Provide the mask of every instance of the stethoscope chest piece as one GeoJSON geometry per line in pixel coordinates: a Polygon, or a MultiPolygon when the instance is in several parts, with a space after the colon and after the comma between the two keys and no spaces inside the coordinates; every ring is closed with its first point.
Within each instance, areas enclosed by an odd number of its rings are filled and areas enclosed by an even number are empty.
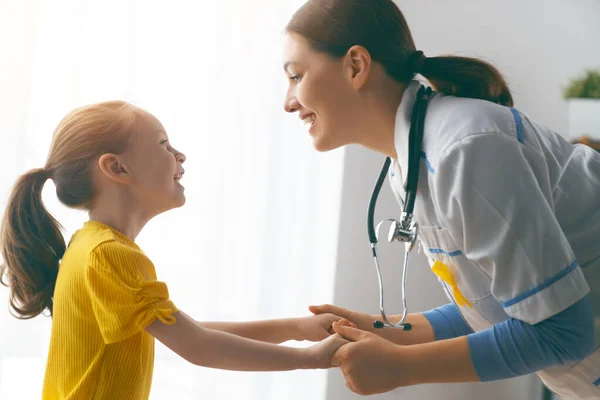
{"type": "Polygon", "coordinates": [[[400,223],[399,221],[393,220],[390,227],[388,235],[388,242],[392,243],[396,241],[404,242],[406,247],[406,251],[411,251],[416,243],[419,233],[419,226],[417,222],[410,217],[408,221],[407,219],[407,223],[400,223]]]}

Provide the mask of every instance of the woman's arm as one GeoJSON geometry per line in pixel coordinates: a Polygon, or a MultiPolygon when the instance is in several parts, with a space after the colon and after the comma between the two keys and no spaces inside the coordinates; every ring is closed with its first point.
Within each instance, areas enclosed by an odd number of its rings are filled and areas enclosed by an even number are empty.
{"type": "Polygon", "coordinates": [[[339,366],[345,377],[347,386],[357,394],[368,395],[387,392],[398,387],[426,383],[471,382],[479,380],[471,359],[468,341],[466,336],[445,340],[408,346],[397,345],[372,333],[334,323],[334,330],[352,342],[338,349],[331,360],[332,366],[339,366]]]}
{"type": "Polygon", "coordinates": [[[524,375],[552,366],[583,359],[589,355],[594,349],[594,319],[588,296],[556,315],[534,325],[529,324],[512,318],[497,324],[491,328],[469,335],[468,340],[474,366],[481,381],[490,381],[524,375]]]}
{"type": "MultiPolygon", "coordinates": [[[[317,306],[310,306],[309,309],[313,314],[320,315],[324,313],[334,314],[340,318],[344,318],[356,324],[358,328],[375,334],[396,344],[405,345],[409,345],[433,342],[436,338],[436,332],[442,330],[446,332],[449,328],[442,327],[445,321],[441,315],[437,318],[428,317],[427,314],[408,314],[406,321],[412,325],[412,329],[408,331],[397,329],[386,328],[378,329],[373,328],[373,321],[381,320],[381,316],[377,315],[371,315],[328,304],[317,306]]],[[[389,318],[392,323],[397,323],[403,317],[400,315],[393,315],[389,318]]]]}
{"type": "Polygon", "coordinates": [[[488,329],[465,336],[410,346],[398,346],[370,333],[334,323],[334,330],[352,342],[337,351],[331,363],[340,366],[351,388],[361,394],[381,393],[402,386],[430,383],[470,382],[504,379],[531,373],[556,365],[585,358],[594,348],[594,331],[593,318],[588,299],[584,298],[564,311],[537,324],[533,325],[514,319],[508,319],[488,329]]]}
{"type": "MultiPolygon", "coordinates": [[[[422,313],[407,314],[406,322],[412,325],[411,330],[407,331],[394,328],[384,328],[376,329],[371,326],[371,331],[379,336],[399,345],[413,345],[433,342],[435,339],[435,335],[433,327],[429,320],[422,313]]],[[[398,323],[401,319],[402,315],[393,315],[395,316],[388,317],[392,323],[398,323]]],[[[381,320],[381,316],[371,316],[376,320],[381,320]]]]}
{"type": "Polygon", "coordinates": [[[331,355],[342,345],[348,343],[338,335],[333,335],[321,342],[308,348],[293,348],[266,343],[238,336],[222,331],[207,329],[182,312],[173,313],[177,323],[170,325],[163,324],[159,319],[155,321],[147,327],[146,331],[183,358],[196,365],[200,366],[230,370],[247,371],[279,371],[299,369],[329,368],[331,355]]]}

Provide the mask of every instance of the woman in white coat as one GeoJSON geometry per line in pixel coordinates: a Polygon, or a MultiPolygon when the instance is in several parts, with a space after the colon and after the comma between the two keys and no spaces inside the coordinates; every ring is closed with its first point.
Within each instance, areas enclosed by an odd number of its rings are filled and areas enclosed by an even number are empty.
{"type": "Polygon", "coordinates": [[[333,324],[336,331],[354,342],[340,348],[332,361],[342,369],[350,389],[362,394],[380,393],[401,386],[435,382],[492,381],[536,372],[551,390],[572,399],[600,398],[599,301],[600,281],[600,154],[585,146],[568,144],[561,136],[514,108],[511,93],[499,72],[493,66],[477,59],[447,56],[430,58],[416,49],[404,17],[392,0],[309,0],[288,23],[283,65],[290,84],[283,104],[286,112],[297,113],[309,126],[316,150],[328,151],[354,142],[391,158],[394,162],[390,178],[395,195],[402,201],[408,167],[408,140],[413,104],[420,84],[413,80],[420,73],[436,91],[429,101],[425,119],[417,197],[414,215],[420,227],[420,239],[434,269],[452,302],[445,306],[419,314],[408,315],[413,330],[373,329],[374,317],[329,305],[312,307],[314,313],[333,312],[356,323],[359,329],[333,324]]]}

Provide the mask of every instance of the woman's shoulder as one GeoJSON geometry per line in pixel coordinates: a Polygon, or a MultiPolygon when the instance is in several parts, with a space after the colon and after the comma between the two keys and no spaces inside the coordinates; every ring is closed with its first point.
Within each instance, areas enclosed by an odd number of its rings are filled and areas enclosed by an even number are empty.
{"type": "Polygon", "coordinates": [[[437,123],[438,127],[444,131],[459,132],[463,135],[498,132],[504,132],[514,129],[515,116],[513,108],[497,104],[486,100],[441,95],[437,95],[432,100],[428,112],[437,123]]]}
{"type": "Polygon", "coordinates": [[[426,133],[424,141],[428,143],[432,154],[444,152],[454,145],[474,137],[484,135],[498,135],[513,138],[518,142],[518,123],[519,115],[517,110],[484,100],[446,96],[438,93],[431,101],[426,114],[425,129],[426,133]]]}

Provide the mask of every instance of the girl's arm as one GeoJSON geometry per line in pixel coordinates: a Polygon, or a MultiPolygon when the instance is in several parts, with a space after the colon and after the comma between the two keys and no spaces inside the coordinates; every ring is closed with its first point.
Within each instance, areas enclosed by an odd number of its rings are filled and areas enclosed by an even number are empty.
{"type": "Polygon", "coordinates": [[[341,318],[332,314],[322,314],[316,317],[293,318],[242,322],[196,322],[205,328],[226,332],[239,336],[264,342],[273,343],[280,343],[291,340],[297,340],[319,341],[328,337],[332,332],[332,323],[341,318]]]}
{"type": "Polygon", "coordinates": [[[160,320],[156,320],[146,328],[146,331],[183,358],[196,365],[200,366],[230,370],[247,371],[279,371],[301,369],[329,368],[331,357],[338,348],[347,342],[338,335],[332,335],[320,343],[307,348],[294,348],[276,345],[245,338],[226,332],[205,328],[184,313],[178,312],[172,315],[176,318],[176,323],[172,325],[163,324],[160,320]]]}
{"type": "Polygon", "coordinates": [[[291,340],[299,340],[298,329],[294,327],[298,323],[293,319],[278,319],[276,320],[253,321],[243,322],[205,322],[197,321],[198,324],[207,329],[215,330],[225,332],[250,339],[276,344],[291,340]]]}

